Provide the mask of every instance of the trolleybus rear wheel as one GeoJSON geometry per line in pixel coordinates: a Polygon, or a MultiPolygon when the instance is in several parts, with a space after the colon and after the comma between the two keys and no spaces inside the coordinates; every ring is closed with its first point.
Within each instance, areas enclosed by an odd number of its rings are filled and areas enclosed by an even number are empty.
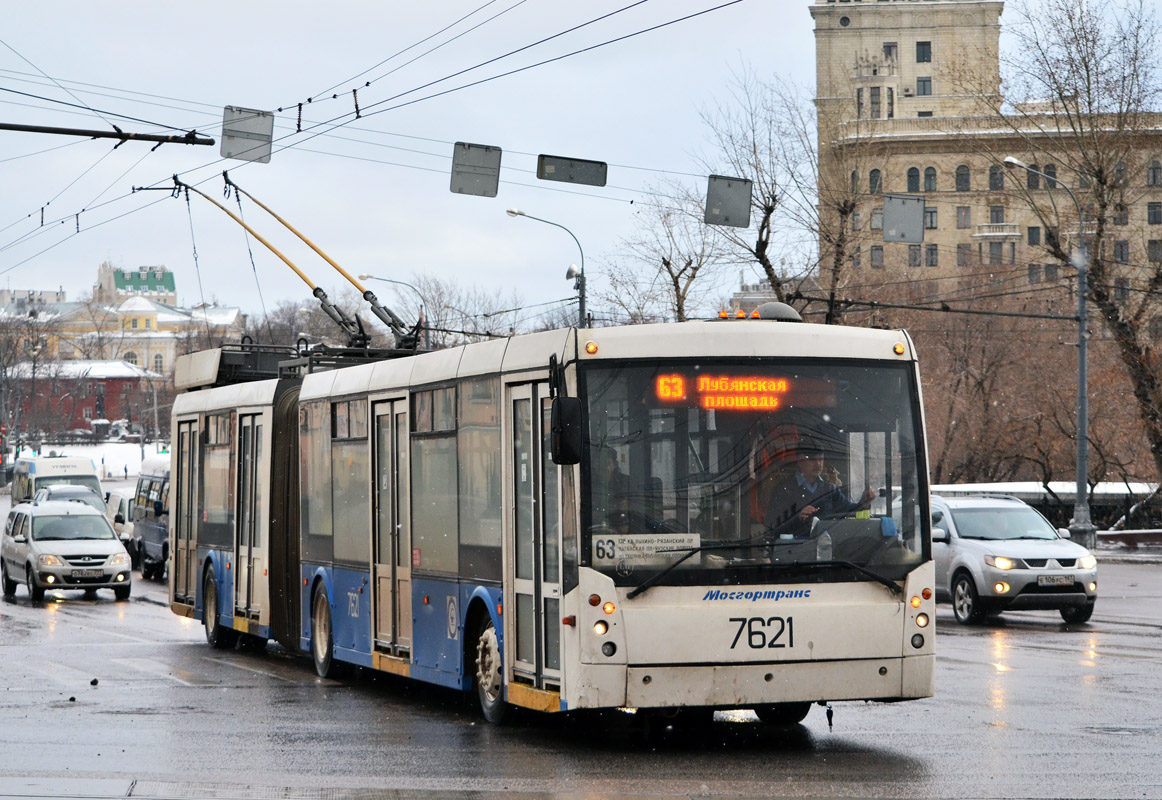
{"type": "Polygon", "coordinates": [[[321,677],[326,678],[333,675],[335,668],[333,657],[333,637],[332,624],[329,604],[325,587],[321,583],[316,586],[313,594],[312,603],[311,629],[312,633],[312,654],[316,672],[321,677]]]}
{"type": "Polygon", "coordinates": [[[811,706],[811,702],[791,702],[763,705],[754,707],[754,711],[761,721],[770,725],[791,725],[799,723],[807,716],[811,706]]]}
{"type": "Polygon", "coordinates": [[[206,573],[203,584],[203,621],[207,643],[215,649],[226,649],[232,647],[236,640],[236,632],[221,625],[219,617],[219,600],[217,580],[211,569],[206,573]]]}
{"type": "Polygon", "coordinates": [[[483,716],[489,723],[500,724],[506,715],[507,705],[504,700],[501,658],[498,638],[491,619],[486,617],[478,635],[476,647],[476,665],[474,679],[478,698],[483,716]]]}

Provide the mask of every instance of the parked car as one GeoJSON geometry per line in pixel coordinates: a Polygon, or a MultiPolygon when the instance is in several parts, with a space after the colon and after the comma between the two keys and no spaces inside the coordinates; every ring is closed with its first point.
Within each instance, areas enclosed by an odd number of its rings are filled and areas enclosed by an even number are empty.
{"type": "Polygon", "coordinates": [[[1055,529],[1039,512],[1015,497],[996,495],[949,497],[931,496],[937,601],[951,601],[957,622],[974,625],[988,615],[1010,610],[1057,610],[1067,623],[1082,623],[1091,619],[1097,595],[1097,560],[1087,549],[1069,540],[1067,531],[1055,529]]]}
{"type": "Polygon", "coordinates": [[[82,502],[102,512],[105,510],[105,504],[100,494],[87,486],[67,484],[55,484],[42,487],[33,494],[32,503],[37,504],[50,501],[65,501],[82,502]]]}
{"type": "Polygon", "coordinates": [[[0,583],[4,596],[14,596],[18,583],[25,583],[34,602],[42,600],[47,588],[72,589],[91,591],[103,588],[111,588],[119,601],[130,597],[132,574],[130,557],[102,513],[83,503],[63,501],[47,501],[42,503],[24,503],[16,505],[9,513],[0,545],[0,583]]]}
{"type": "Polygon", "coordinates": [[[117,488],[106,492],[104,507],[105,514],[131,557],[134,569],[138,567],[140,560],[139,551],[134,536],[133,510],[135,491],[130,488],[117,488]]]}

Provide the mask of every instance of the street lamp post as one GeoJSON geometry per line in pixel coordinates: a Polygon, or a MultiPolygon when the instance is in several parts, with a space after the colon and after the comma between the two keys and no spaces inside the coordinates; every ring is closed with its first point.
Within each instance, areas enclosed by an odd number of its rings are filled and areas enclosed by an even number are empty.
{"type": "Polygon", "coordinates": [[[515,208],[505,210],[510,217],[524,217],[560,228],[570,235],[578,247],[580,254],[580,268],[575,265],[571,265],[566,274],[567,279],[575,279],[574,288],[578,291],[579,303],[579,327],[584,328],[588,327],[586,308],[586,281],[584,267],[584,254],[580,242],[571,230],[561,224],[533,216],[515,208]]]}
{"type": "Polygon", "coordinates": [[[1084,228],[1084,219],[1081,206],[1074,192],[1064,183],[1051,176],[1029,166],[1010,155],[1002,162],[1008,167],[1021,169],[1040,176],[1048,181],[1046,189],[1059,186],[1068,193],[1077,210],[1079,230],[1079,245],[1072,259],[1073,265],[1077,270],[1078,357],[1076,442],[1075,505],[1073,519],[1069,527],[1072,536],[1090,549],[1096,545],[1096,529],[1092,522],[1088,497],[1088,421],[1087,318],[1087,277],[1089,257],[1084,228]]]}
{"type": "Polygon", "coordinates": [[[431,307],[424,294],[418,289],[410,283],[396,279],[390,279],[364,273],[357,276],[361,280],[374,280],[396,284],[404,286],[412,290],[419,298],[421,302],[420,311],[420,317],[423,322],[424,344],[425,349],[429,347],[429,337],[425,319],[424,318],[425,307],[431,307]]]}

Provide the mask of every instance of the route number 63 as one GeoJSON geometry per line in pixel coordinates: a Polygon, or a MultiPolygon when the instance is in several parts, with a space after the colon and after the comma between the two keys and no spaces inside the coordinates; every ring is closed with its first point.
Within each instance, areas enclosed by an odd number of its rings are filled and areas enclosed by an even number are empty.
{"type": "Polygon", "coordinates": [[[751,649],[780,648],[793,648],[793,617],[767,617],[731,618],[729,621],[738,623],[738,628],[729,649],[734,649],[745,633],[745,642],[751,649]]]}

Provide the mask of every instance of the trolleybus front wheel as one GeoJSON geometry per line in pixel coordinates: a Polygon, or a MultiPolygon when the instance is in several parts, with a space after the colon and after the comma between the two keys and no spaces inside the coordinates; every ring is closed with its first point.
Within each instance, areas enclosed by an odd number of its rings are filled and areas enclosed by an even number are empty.
{"type": "Polygon", "coordinates": [[[811,702],[791,702],[763,705],[754,707],[755,713],[762,722],[771,725],[791,725],[800,723],[807,715],[811,706],[811,702]]]}
{"type": "Polygon", "coordinates": [[[482,714],[487,721],[494,724],[501,724],[506,716],[507,706],[504,700],[500,650],[498,638],[492,621],[486,616],[477,638],[474,682],[482,714]]]}
{"type": "Polygon", "coordinates": [[[203,585],[203,621],[207,643],[215,649],[227,649],[232,647],[236,640],[236,632],[221,625],[219,617],[219,602],[218,587],[215,575],[212,569],[206,572],[203,585]]]}
{"type": "Polygon", "coordinates": [[[319,583],[315,588],[312,600],[311,628],[312,634],[312,654],[316,673],[321,677],[325,678],[330,677],[334,674],[335,668],[333,657],[333,635],[331,615],[326,590],[323,584],[319,583]]]}

